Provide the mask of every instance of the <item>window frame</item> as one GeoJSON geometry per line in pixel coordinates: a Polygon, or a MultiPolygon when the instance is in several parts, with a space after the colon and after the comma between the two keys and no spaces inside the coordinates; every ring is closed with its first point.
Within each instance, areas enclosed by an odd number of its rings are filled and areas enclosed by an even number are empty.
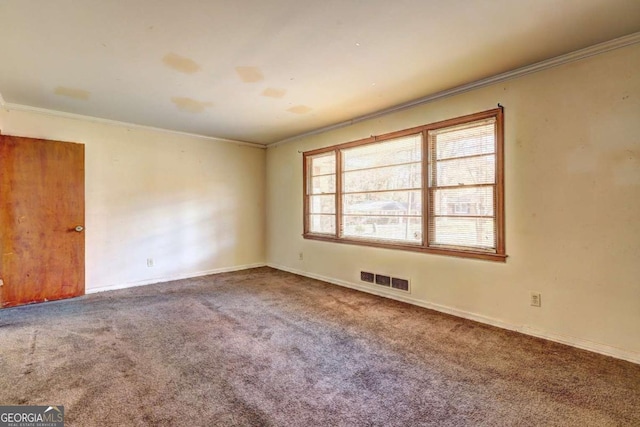
{"type": "Polygon", "coordinates": [[[410,251],[502,262],[506,262],[504,203],[504,116],[503,107],[389,133],[331,146],[303,152],[303,238],[313,240],[410,251]],[[428,131],[461,125],[495,117],[495,196],[494,200],[495,234],[495,252],[463,247],[455,247],[429,246],[429,229],[432,212],[429,182],[429,150],[428,131]],[[343,217],[342,207],[343,193],[342,177],[343,171],[342,150],[368,144],[377,143],[420,133],[422,137],[422,181],[421,185],[422,199],[422,240],[421,244],[377,240],[347,236],[341,236],[343,217]],[[310,195],[308,191],[309,179],[309,163],[314,156],[325,155],[332,152],[335,154],[336,167],[335,172],[335,234],[310,233],[309,222],[310,215],[309,206],[310,195]]]}

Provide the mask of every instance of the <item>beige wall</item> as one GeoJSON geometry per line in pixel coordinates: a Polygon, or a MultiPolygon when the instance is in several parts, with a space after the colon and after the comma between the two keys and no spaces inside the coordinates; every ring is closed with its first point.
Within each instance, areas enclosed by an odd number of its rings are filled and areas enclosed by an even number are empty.
{"type": "Polygon", "coordinates": [[[354,287],[384,293],[379,287],[359,282],[359,271],[366,270],[411,278],[412,294],[387,291],[388,295],[444,311],[640,362],[640,72],[640,45],[635,45],[360,123],[274,147],[267,150],[267,259],[270,265],[354,287]],[[302,162],[300,152],[494,108],[498,102],[505,106],[506,196],[506,245],[509,258],[505,264],[391,250],[336,244],[302,239],[302,162]],[[542,293],[542,307],[536,309],[528,304],[531,290],[542,293]],[[297,259],[301,251],[305,260],[297,259]]]}
{"type": "Polygon", "coordinates": [[[79,142],[85,143],[86,241],[86,291],[154,282],[264,263],[264,193],[265,151],[261,149],[157,131],[58,117],[31,112],[1,110],[0,115],[0,128],[3,134],[79,142]],[[147,268],[147,258],[154,258],[155,267],[147,268]]]}

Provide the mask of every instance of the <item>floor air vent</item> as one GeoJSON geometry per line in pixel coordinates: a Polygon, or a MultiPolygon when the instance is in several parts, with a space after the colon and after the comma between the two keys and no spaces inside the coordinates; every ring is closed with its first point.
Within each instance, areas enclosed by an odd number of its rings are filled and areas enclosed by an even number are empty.
{"type": "Polygon", "coordinates": [[[396,289],[407,291],[409,290],[409,284],[408,280],[404,279],[397,278],[393,277],[391,282],[391,286],[396,289]]]}
{"type": "Polygon", "coordinates": [[[402,291],[409,292],[409,280],[407,279],[398,278],[380,274],[370,272],[362,271],[360,273],[360,280],[364,282],[370,283],[374,283],[378,285],[388,287],[393,289],[402,291]]]}
{"type": "Polygon", "coordinates": [[[361,281],[372,283],[374,282],[374,273],[367,272],[363,271],[361,271],[361,281]]]}
{"type": "Polygon", "coordinates": [[[391,277],[389,276],[376,274],[375,279],[375,283],[379,285],[386,286],[390,286],[391,282],[391,277]]]}

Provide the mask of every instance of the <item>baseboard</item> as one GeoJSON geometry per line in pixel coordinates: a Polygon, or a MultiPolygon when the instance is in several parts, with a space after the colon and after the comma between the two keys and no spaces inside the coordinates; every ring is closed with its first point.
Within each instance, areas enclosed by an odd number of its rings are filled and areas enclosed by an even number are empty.
{"type": "Polygon", "coordinates": [[[414,305],[482,323],[563,344],[604,355],[640,364],[640,353],[626,350],[599,343],[542,330],[525,325],[517,325],[486,316],[438,304],[431,303],[416,299],[409,296],[392,293],[383,289],[375,289],[362,285],[316,274],[303,271],[272,263],[266,263],[269,267],[318,280],[380,296],[408,303],[414,305]]]}
{"type": "Polygon", "coordinates": [[[156,278],[140,281],[109,285],[86,289],[84,293],[89,294],[141,286],[172,281],[192,278],[221,273],[244,270],[254,268],[267,266],[265,263],[253,263],[255,264],[250,264],[228,267],[226,267],[186,274],[171,276],[156,278]]]}

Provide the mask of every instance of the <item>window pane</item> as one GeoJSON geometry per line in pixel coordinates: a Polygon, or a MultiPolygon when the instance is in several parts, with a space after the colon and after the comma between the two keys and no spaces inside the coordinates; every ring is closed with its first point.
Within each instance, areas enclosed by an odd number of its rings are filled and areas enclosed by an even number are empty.
{"type": "Polygon", "coordinates": [[[421,185],[421,163],[413,163],[404,165],[384,167],[373,169],[354,171],[348,171],[343,174],[343,192],[357,192],[383,190],[389,190],[407,188],[419,188],[421,185]]]}
{"type": "Polygon", "coordinates": [[[336,165],[335,152],[323,154],[311,158],[310,170],[309,172],[311,176],[314,176],[328,174],[335,174],[336,169],[336,165]]]}
{"type": "Polygon", "coordinates": [[[395,217],[365,216],[345,216],[343,223],[343,235],[346,237],[354,237],[378,240],[390,240],[416,244],[421,244],[422,238],[422,222],[420,218],[395,217]]]}
{"type": "Polygon", "coordinates": [[[473,216],[494,216],[494,191],[492,186],[485,187],[463,188],[456,188],[441,190],[435,190],[433,199],[434,205],[434,211],[436,215],[473,216]]]}
{"type": "Polygon", "coordinates": [[[335,215],[326,215],[310,214],[309,217],[309,231],[313,233],[331,234],[335,234],[335,215]]]}
{"type": "Polygon", "coordinates": [[[493,218],[469,218],[459,217],[455,218],[447,217],[435,217],[429,236],[431,245],[459,246],[483,249],[495,249],[495,222],[493,218]]]}
{"type": "Polygon", "coordinates": [[[431,192],[433,199],[432,213],[435,215],[429,219],[429,245],[487,250],[495,249],[495,200],[494,187],[496,176],[495,133],[496,132],[495,119],[492,118],[429,132],[430,153],[435,153],[435,161],[431,160],[429,173],[430,187],[439,187],[431,192]],[[464,187],[478,185],[481,187],[464,187]],[[473,218],[478,216],[487,218],[473,218]]]}
{"type": "Polygon", "coordinates": [[[442,159],[487,154],[494,153],[495,149],[495,119],[491,119],[443,129],[434,131],[429,131],[429,136],[431,140],[436,142],[436,157],[438,160],[442,159]]]}
{"type": "Polygon", "coordinates": [[[329,175],[314,177],[311,179],[311,183],[310,194],[335,193],[335,174],[329,175]]]}
{"type": "Polygon", "coordinates": [[[421,134],[398,138],[379,143],[368,144],[353,148],[342,150],[343,155],[344,171],[353,170],[421,161],[421,134]]]}
{"type": "Polygon", "coordinates": [[[320,213],[328,213],[335,214],[335,195],[320,195],[318,196],[309,196],[309,212],[313,214],[320,213]]]}
{"type": "Polygon", "coordinates": [[[343,198],[343,214],[367,215],[365,216],[376,215],[382,216],[391,215],[420,215],[422,207],[422,196],[420,191],[403,191],[399,192],[392,192],[355,194],[345,195],[343,198]]]}
{"type": "Polygon", "coordinates": [[[421,215],[422,204],[421,191],[386,191],[403,189],[420,188],[422,183],[422,142],[421,135],[413,135],[378,143],[370,144],[350,149],[343,150],[343,189],[345,193],[356,193],[343,195],[343,236],[375,240],[395,241],[422,244],[422,217],[409,217],[405,215],[421,215]]]}
{"type": "Polygon", "coordinates": [[[437,186],[452,186],[482,184],[493,184],[495,181],[495,155],[489,155],[487,156],[476,157],[439,161],[437,163],[437,172],[436,182],[431,184],[437,186]]]}
{"type": "Polygon", "coordinates": [[[335,214],[336,190],[336,154],[334,150],[332,152],[320,154],[315,156],[309,157],[308,164],[308,176],[307,187],[308,195],[308,232],[312,233],[323,234],[336,235],[336,218],[335,214]]]}

